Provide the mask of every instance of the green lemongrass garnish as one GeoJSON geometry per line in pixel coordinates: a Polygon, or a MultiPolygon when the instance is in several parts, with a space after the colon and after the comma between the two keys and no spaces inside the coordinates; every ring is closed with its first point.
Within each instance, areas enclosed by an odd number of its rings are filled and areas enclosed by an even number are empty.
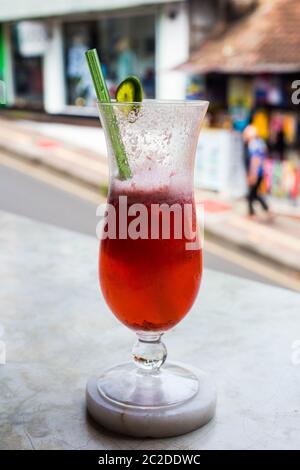
{"type": "MultiPolygon", "coordinates": [[[[119,172],[120,179],[127,179],[132,176],[125,149],[120,133],[116,117],[112,106],[106,106],[104,109],[107,120],[108,129],[113,149],[115,154],[119,172]]],[[[94,86],[97,98],[100,103],[109,103],[111,102],[108,90],[102,72],[100,61],[96,49],[91,49],[86,52],[86,57],[89,68],[94,86]]]]}

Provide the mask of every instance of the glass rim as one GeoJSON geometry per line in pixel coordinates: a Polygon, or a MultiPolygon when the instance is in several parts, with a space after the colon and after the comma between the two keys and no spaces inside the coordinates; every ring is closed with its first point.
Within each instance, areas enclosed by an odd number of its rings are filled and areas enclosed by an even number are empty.
{"type": "Polygon", "coordinates": [[[159,99],[146,99],[140,102],[117,102],[115,99],[110,102],[102,102],[97,99],[97,106],[115,106],[120,107],[133,105],[131,106],[158,105],[176,105],[183,106],[200,107],[209,105],[209,101],[205,100],[179,100],[173,99],[175,100],[159,99]]]}

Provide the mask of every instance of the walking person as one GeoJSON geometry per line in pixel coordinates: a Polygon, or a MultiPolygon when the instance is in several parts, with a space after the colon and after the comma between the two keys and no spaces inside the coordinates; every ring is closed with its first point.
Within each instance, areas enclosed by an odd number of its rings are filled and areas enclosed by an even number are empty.
{"type": "Polygon", "coordinates": [[[252,125],[248,125],[243,132],[243,137],[245,142],[246,158],[247,179],[248,183],[248,193],[247,197],[249,216],[251,218],[255,218],[254,202],[258,201],[270,218],[269,207],[260,192],[260,188],[264,175],[264,163],[267,156],[267,147],[264,141],[258,136],[256,128],[252,125]]]}

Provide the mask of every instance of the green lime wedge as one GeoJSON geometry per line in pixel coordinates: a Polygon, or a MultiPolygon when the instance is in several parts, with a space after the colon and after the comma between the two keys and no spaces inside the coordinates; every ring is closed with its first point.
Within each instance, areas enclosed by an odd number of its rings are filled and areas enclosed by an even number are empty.
{"type": "Polygon", "coordinates": [[[118,102],[142,102],[143,98],[143,91],[142,86],[140,81],[137,77],[133,76],[128,76],[125,80],[121,82],[116,91],[115,97],[118,102]]]}

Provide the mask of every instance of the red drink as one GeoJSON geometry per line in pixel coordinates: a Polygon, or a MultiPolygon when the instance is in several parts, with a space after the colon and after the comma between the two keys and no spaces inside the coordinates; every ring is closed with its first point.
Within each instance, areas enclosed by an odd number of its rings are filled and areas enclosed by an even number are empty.
{"type": "MultiPolygon", "coordinates": [[[[200,284],[202,272],[202,249],[186,250],[186,243],[191,241],[183,236],[177,240],[174,235],[174,213],[170,215],[171,227],[169,239],[162,239],[161,225],[158,239],[138,239],[134,240],[130,238],[122,239],[118,238],[118,223],[117,225],[117,239],[105,239],[101,241],[99,261],[99,273],[101,288],[107,303],[119,320],[134,330],[153,331],[166,331],[179,322],[187,313],[195,300],[200,284]]],[[[151,204],[179,204],[183,210],[184,204],[190,204],[192,208],[193,226],[195,226],[195,208],[192,196],[179,198],[165,194],[155,194],[143,192],[130,192],[128,196],[128,208],[133,204],[142,203],[146,206],[147,211],[149,234],[151,227],[151,204]]],[[[118,221],[120,209],[118,195],[111,194],[108,202],[115,207],[118,221]]],[[[128,217],[128,225],[133,218],[128,217]]],[[[184,225],[184,216],[182,221],[184,225]]]]}
{"type": "MultiPolygon", "coordinates": [[[[104,226],[100,248],[99,263],[99,275],[102,292],[109,307],[118,319],[138,335],[132,350],[133,362],[121,364],[104,372],[96,383],[93,378],[87,385],[87,397],[93,414],[98,408],[95,387],[103,398],[122,405],[115,410],[129,410],[139,414],[142,407],[151,423],[155,417],[154,408],[164,410],[171,405],[181,405],[196,395],[200,386],[207,399],[207,419],[214,415],[215,403],[213,388],[201,374],[201,385],[196,373],[176,364],[164,364],[167,356],[166,346],[161,340],[162,334],[182,320],[192,306],[199,288],[202,272],[202,250],[196,225],[196,213],[194,199],[194,167],[199,132],[209,103],[201,101],[167,101],[145,100],[137,104],[133,102],[107,102],[99,104],[100,115],[108,145],[109,171],[109,193],[107,210],[104,214],[102,205],[96,213],[104,215],[104,226]]],[[[186,425],[186,430],[195,430],[196,419],[186,425]]]]}

